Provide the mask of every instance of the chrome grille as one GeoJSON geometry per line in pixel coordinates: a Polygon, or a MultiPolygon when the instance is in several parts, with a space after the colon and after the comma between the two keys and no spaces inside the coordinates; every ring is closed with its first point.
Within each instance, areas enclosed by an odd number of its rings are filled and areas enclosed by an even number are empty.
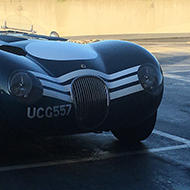
{"type": "Polygon", "coordinates": [[[108,89],[106,85],[100,78],[93,76],[83,76],[85,77],[80,77],[74,80],[72,84],[71,91],[76,113],[76,119],[79,126],[80,127],[84,129],[90,130],[95,128],[102,123],[106,116],[108,111],[109,101],[108,89]]]}

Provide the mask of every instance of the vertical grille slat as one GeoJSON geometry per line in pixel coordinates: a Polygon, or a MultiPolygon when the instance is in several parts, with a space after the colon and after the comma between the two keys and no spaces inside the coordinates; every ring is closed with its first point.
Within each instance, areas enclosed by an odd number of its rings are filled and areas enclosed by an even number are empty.
{"type": "Polygon", "coordinates": [[[79,126],[80,127],[84,129],[90,130],[95,128],[99,126],[103,121],[106,117],[107,113],[108,113],[109,99],[108,89],[106,85],[100,78],[93,76],[84,76],[78,78],[73,81],[71,89],[72,96],[76,114],[76,119],[79,126]]]}

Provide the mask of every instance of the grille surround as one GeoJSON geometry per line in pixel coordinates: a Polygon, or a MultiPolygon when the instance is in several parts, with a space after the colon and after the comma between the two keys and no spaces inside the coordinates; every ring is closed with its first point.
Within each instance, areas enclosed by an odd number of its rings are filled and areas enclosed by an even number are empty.
{"type": "Polygon", "coordinates": [[[72,97],[76,115],[76,120],[79,127],[86,130],[91,130],[97,128],[105,119],[108,113],[109,107],[109,91],[107,86],[103,80],[102,79],[95,76],[83,76],[75,79],[74,80],[71,85],[71,95],[72,97]]]}

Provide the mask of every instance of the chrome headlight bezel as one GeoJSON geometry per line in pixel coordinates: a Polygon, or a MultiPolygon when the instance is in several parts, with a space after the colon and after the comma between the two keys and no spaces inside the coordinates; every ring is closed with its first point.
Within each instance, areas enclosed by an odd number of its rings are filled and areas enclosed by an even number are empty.
{"type": "Polygon", "coordinates": [[[157,67],[157,66],[153,64],[148,63],[146,64],[141,65],[138,71],[138,75],[139,81],[144,90],[148,93],[152,95],[156,95],[160,94],[163,88],[163,84],[162,86],[163,80],[163,75],[160,67],[157,67]]]}
{"type": "Polygon", "coordinates": [[[21,70],[17,70],[12,73],[11,74],[8,80],[8,87],[9,93],[19,101],[25,103],[33,103],[39,100],[42,96],[43,92],[43,88],[41,83],[32,73],[25,71],[21,70]]]}

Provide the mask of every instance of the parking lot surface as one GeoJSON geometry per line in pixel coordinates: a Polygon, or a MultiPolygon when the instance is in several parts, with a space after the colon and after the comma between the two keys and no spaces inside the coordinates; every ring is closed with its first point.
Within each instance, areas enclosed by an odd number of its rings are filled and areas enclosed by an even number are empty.
{"type": "Polygon", "coordinates": [[[110,132],[106,132],[98,134],[91,133],[89,134],[75,135],[63,137],[42,139],[36,142],[28,144],[24,142],[0,155],[0,189],[4,190],[31,189],[39,190],[43,189],[62,190],[73,189],[94,190],[101,189],[106,190],[147,189],[172,189],[177,190],[181,189],[186,190],[190,189],[190,105],[190,43],[183,39],[183,41],[137,41],[135,42],[143,46],[155,55],[161,64],[164,74],[165,86],[163,98],[162,102],[159,108],[157,122],[154,130],[149,138],[134,146],[126,146],[120,143],[110,132]]]}

